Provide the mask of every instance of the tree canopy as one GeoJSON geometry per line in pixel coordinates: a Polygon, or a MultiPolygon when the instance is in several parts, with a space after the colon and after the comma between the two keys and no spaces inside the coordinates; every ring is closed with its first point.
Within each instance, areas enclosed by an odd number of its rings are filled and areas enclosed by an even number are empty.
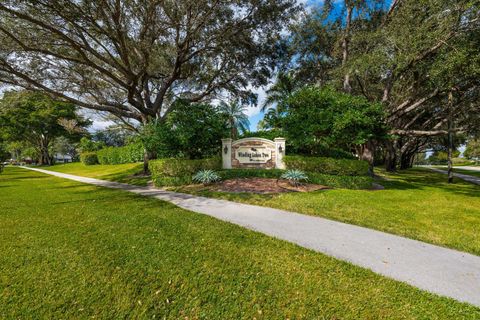
{"type": "Polygon", "coordinates": [[[56,138],[62,136],[72,139],[79,139],[84,132],[84,127],[91,123],[84,119],[76,113],[76,107],[73,103],[58,101],[53,99],[49,96],[41,92],[15,91],[5,92],[3,99],[0,100],[0,134],[5,141],[20,142],[25,142],[35,149],[38,155],[40,164],[52,164],[52,158],[50,152],[50,147],[56,138]]]}
{"type": "Polygon", "coordinates": [[[173,157],[181,157],[189,159],[195,159],[219,155],[221,147],[221,139],[227,137],[230,131],[228,116],[220,111],[218,107],[207,104],[191,104],[184,102],[177,102],[178,104],[172,112],[170,113],[163,124],[153,123],[145,127],[141,135],[142,140],[148,151],[153,152],[158,158],[173,157]]]}
{"type": "Polygon", "coordinates": [[[364,96],[370,102],[383,102],[387,115],[385,122],[391,129],[392,139],[386,141],[384,147],[395,163],[395,154],[400,154],[405,163],[410,163],[413,156],[429,138],[461,132],[471,133],[478,130],[480,80],[480,21],[478,17],[480,6],[478,1],[461,0],[457,1],[438,0],[346,1],[328,1],[306,13],[302,19],[291,27],[291,33],[285,39],[283,49],[285,60],[282,68],[293,73],[299,83],[329,84],[348,93],[364,96]]]}
{"type": "Polygon", "coordinates": [[[351,151],[370,140],[380,140],[386,136],[386,127],[383,120],[385,114],[381,103],[372,103],[362,97],[357,97],[337,91],[329,87],[320,88],[316,86],[308,86],[296,91],[287,98],[280,107],[283,111],[279,118],[274,121],[280,126],[289,142],[297,153],[313,155],[328,155],[327,149],[342,149],[346,151],[351,151]]]}
{"type": "Polygon", "coordinates": [[[64,100],[86,108],[109,112],[118,117],[135,119],[144,123],[157,118],[163,119],[173,108],[177,99],[189,102],[198,102],[225,90],[237,96],[247,98],[251,93],[246,87],[266,84],[274,66],[275,50],[280,33],[297,9],[294,0],[228,1],[196,0],[140,1],[29,1],[9,0],[0,2],[0,82],[16,86],[43,90],[64,100]]]}

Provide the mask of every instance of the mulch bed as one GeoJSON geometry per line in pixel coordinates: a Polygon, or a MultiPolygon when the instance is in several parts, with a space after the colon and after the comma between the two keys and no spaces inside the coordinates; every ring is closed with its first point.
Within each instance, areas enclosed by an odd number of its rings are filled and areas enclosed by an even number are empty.
{"type": "Polygon", "coordinates": [[[212,189],[217,191],[238,193],[242,192],[255,193],[273,193],[296,192],[308,192],[326,189],[330,189],[328,187],[314,184],[303,184],[296,187],[286,181],[268,178],[239,178],[235,179],[231,179],[220,182],[212,186],[212,189]]]}

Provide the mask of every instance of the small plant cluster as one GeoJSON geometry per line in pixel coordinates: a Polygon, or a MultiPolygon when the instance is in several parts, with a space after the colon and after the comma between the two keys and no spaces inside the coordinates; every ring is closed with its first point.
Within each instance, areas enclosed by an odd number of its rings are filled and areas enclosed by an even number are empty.
{"type": "Polygon", "coordinates": [[[192,178],[193,182],[201,183],[205,185],[210,184],[216,182],[220,180],[220,177],[215,171],[207,169],[208,170],[202,170],[197,172],[192,178]]]}
{"type": "Polygon", "coordinates": [[[309,181],[307,176],[304,172],[299,170],[294,169],[292,170],[288,170],[284,173],[281,176],[282,179],[285,179],[289,181],[289,183],[296,187],[300,185],[303,182],[309,181]]]}

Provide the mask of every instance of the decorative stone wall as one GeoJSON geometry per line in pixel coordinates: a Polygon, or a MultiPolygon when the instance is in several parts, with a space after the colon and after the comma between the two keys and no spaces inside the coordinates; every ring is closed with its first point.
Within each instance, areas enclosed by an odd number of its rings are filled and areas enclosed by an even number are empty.
{"type": "Polygon", "coordinates": [[[277,138],[273,141],[261,138],[246,138],[234,141],[231,139],[222,139],[222,148],[223,168],[227,169],[234,168],[250,168],[263,169],[284,168],[283,160],[283,156],[285,153],[285,139],[281,138],[277,138]]]}

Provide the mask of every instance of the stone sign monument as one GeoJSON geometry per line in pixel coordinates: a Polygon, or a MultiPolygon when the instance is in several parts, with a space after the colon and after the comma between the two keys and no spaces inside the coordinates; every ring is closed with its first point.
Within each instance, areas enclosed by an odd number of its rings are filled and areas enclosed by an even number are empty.
{"type": "Polygon", "coordinates": [[[285,153],[285,138],[277,138],[273,141],[261,138],[245,138],[240,140],[222,139],[222,151],[223,169],[239,168],[261,168],[268,169],[273,168],[284,169],[283,157],[285,153]]]}

